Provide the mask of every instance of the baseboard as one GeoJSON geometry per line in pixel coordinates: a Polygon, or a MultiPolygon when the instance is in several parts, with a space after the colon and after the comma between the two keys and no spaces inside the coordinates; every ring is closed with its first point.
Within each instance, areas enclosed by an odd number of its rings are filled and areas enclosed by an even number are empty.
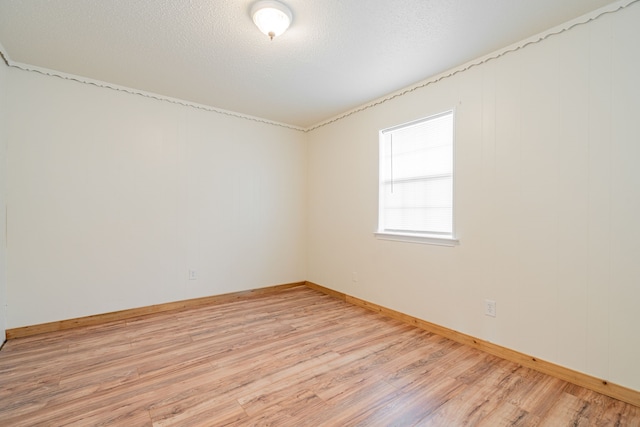
{"type": "Polygon", "coordinates": [[[314,289],[344,301],[401,321],[452,340],[472,347],[551,376],[636,406],[640,408],[640,392],[608,381],[543,360],[460,332],[375,304],[311,282],[306,281],[308,288],[314,289]]]}
{"type": "Polygon", "coordinates": [[[53,332],[85,326],[93,326],[111,322],[122,321],[136,317],[157,313],[182,310],[202,306],[218,304],[226,302],[252,298],[261,295],[268,294],[299,286],[304,286],[307,282],[297,282],[284,284],[231,293],[148,306],[89,316],[46,323],[9,329],[6,330],[6,340],[35,335],[48,332],[53,332]]]}
{"type": "Polygon", "coordinates": [[[341,292],[336,291],[314,283],[307,281],[306,286],[310,288],[321,292],[334,297],[341,300],[346,301],[347,295],[341,292]]]}

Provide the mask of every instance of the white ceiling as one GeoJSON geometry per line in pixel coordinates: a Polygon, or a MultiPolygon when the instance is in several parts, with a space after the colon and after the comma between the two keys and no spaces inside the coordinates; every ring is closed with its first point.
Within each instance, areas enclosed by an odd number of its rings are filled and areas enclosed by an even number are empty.
{"type": "Polygon", "coordinates": [[[387,94],[499,49],[614,2],[610,0],[283,0],[293,11],[293,24],[285,34],[271,41],[254,26],[249,13],[253,0],[0,0],[0,46],[10,61],[54,70],[305,128],[387,94]]]}

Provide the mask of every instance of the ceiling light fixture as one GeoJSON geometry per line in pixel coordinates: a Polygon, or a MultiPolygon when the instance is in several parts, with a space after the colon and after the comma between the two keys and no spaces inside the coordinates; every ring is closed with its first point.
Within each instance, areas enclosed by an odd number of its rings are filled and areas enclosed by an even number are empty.
{"type": "Polygon", "coordinates": [[[280,2],[273,0],[263,0],[254,4],[251,10],[251,15],[255,24],[260,30],[260,31],[269,36],[271,40],[275,37],[280,35],[286,31],[292,20],[292,14],[289,8],[280,2]]]}

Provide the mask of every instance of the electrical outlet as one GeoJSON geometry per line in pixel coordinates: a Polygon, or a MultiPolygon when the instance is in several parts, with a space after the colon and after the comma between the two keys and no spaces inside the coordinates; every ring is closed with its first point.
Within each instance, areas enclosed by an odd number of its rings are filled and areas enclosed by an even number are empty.
{"type": "Polygon", "coordinates": [[[487,316],[496,317],[496,302],[492,300],[485,299],[485,315],[487,316]]]}
{"type": "Polygon", "coordinates": [[[352,272],[352,281],[354,282],[358,282],[358,276],[357,272],[352,272]]]}
{"type": "Polygon", "coordinates": [[[191,269],[189,271],[189,280],[195,280],[199,277],[198,276],[197,270],[191,269]]]}

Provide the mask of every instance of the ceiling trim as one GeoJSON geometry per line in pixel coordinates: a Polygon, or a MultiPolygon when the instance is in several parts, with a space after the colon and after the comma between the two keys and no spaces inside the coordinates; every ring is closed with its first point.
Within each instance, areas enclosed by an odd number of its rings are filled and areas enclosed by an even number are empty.
{"type": "Polygon", "coordinates": [[[309,132],[343,119],[355,114],[405,95],[445,79],[455,76],[455,75],[522,49],[530,45],[539,43],[550,37],[558,35],[577,27],[598,19],[605,15],[615,13],[635,3],[640,2],[640,0],[620,0],[557,26],[501,49],[488,54],[484,56],[473,60],[415,84],[399,90],[323,121],[304,129],[304,132],[309,132]]]}
{"type": "Polygon", "coordinates": [[[10,64],[10,60],[7,56],[6,51],[2,44],[0,42],[0,58],[7,66],[11,66],[10,64]]]}
{"type": "Polygon", "coordinates": [[[198,109],[223,115],[252,121],[298,131],[305,132],[307,129],[297,126],[257,117],[193,102],[136,89],[117,85],[111,83],[49,69],[12,61],[7,54],[3,46],[0,43],[0,56],[9,67],[19,69],[23,71],[33,72],[48,76],[62,78],[62,79],[127,93],[170,103],[198,109]]]}
{"type": "Polygon", "coordinates": [[[307,133],[379,105],[459,74],[470,69],[545,40],[550,37],[555,36],[600,18],[605,15],[618,12],[631,5],[640,2],[640,0],[620,0],[528,38],[439,74],[399,90],[350,110],[337,115],[306,128],[249,115],[153,93],[58,71],[12,61],[8,55],[6,50],[0,43],[0,58],[10,67],[76,82],[114,90],[153,99],[233,117],[307,133]]]}

